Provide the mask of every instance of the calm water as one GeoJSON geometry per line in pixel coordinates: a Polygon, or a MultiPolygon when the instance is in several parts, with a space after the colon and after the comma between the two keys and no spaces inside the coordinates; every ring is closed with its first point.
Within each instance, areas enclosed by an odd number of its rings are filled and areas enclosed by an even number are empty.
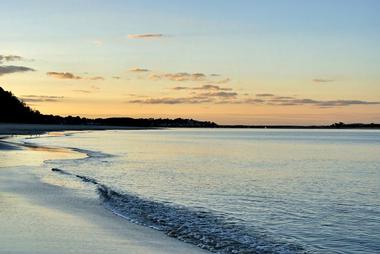
{"type": "Polygon", "coordinates": [[[223,253],[342,253],[380,253],[380,131],[288,130],[214,130],[174,129],[172,130],[114,131],[71,133],[24,140],[31,143],[84,149],[89,158],[45,161],[45,170],[40,172],[46,179],[72,186],[79,186],[71,183],[80,182],[84,193],[94,194],[96,189],[105,206],[125,218],[163,231],[169,235],[205,248],[223,253]],[[63,172],[50,172],[51,167],[59,168],[63,172]]]}

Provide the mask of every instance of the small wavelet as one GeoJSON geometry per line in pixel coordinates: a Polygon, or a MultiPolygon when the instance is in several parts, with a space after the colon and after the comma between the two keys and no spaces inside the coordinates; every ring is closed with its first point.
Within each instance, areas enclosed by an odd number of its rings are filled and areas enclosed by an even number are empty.
{"type": "Polygon", "coordinates": [[[277,239],[266,234],[257,232],[244,226],[229,221],[221,215],[199,209],[195,210],[187,207],[145,199],[135,195],[119,192],[101,183],[95,179],[90,177],[71,173],[59,168],[51,168],[53,172],[74,177],[79,179],[84,182],[95,185],[104,206],[115,214],[132,222],[146,226],[165,232],[168,236],[176,238],[185,242],[190,243],[209,251],[219,253],[255,253],[259,254],[274,253],[310,253],[302,246],[277,239]]]}

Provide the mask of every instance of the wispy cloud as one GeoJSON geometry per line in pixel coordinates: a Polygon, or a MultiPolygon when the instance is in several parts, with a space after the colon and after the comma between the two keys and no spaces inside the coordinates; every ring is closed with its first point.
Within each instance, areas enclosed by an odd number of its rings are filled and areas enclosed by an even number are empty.
{"type": "Polygon", "coordinates": [[[89,94],[93,92],[93,91],[88,90],[76,89],[77,90],[72,90],[73,92],[82,93],[89,94]]]}
{"type": "MultiPolygon", "coordinates": [[[[228,92],[224,91],[211,90],[206,92],[193,92],[187,97],[172,97],[146,98],[142,99],[141,97],[127,101],[128,103],[147,104],[203,104],[207,103],[212,104],[252,104],[257,105],[280,106],[310,106],[322,108],[341,107],[360,105],[380,105],[380,101],[350,100],[319,100],[307,98],[297,98],[290,96],[277,96],[273,94],[263,94],[266,96],[260,96],[252,98],[241,97],[237,92],[232,91],[228,92]]],[[[193,90],[193,88],[185,87],[175,87],[174,90],[193,90]]]]}
{"type": "Polygon", "coordinates": [[[0,63],[14,61],[19,61],[26,60],[23,57],[16,55],[0,55],[0,63]]]}
{"type": "Polygon", "coordinates": [[[232,89],[233,88],[228,88],[222,87],[215,85],[201,85],[203,86],[192,87],[180,86],[174,87],[171,89],[176,90],[207,90],[224,91],[231,91],[232,89]]]}
{"type": "Polygon", "coordinates": [[[171,73],[157,74],[153,74],[149,76],[149,79],[154,80],[161,80],[180,81],[202,81],[206,80],[206,75],[203,73],[193,73],[182,72],[178,73],[171,73]]]}
{"type": "Polygon", "coordinates": [[[103,80],[106,78],[99,76],[93,76],[95,77],[90,77],[87,79],[92,80],[103,80]]]}
{"type": "Polygon", "coordinates": [[[207,98],[190,97],[174,98],[168,97],[164,97],[162,98],[158,98],[138,99],[126,101],[129,103],[142,104],[198,104],[202,103],[211,102],[211,99],[207,98]]]}
{"type": "Polygon", "coordinates": [[[118,80],[122,78],[119,76],[113,76],[112,78],[118,80]]]}
{"type": "Polygon", "coordinates": [[[307,98],[297,98],[285,96],[278,96],[264,101],[263,103],[270,105],[285,106],[297,106],[308,105],[315,106],[323,108],[330,107],[340,107],[356,105],[379,105],[380,103],[380,102],[376,101],[354,100],[319,100],[307,98]]]}
{"type": "Polygon", "coordinates": [[[259,93],[261,94],[256,94],[257,97],[273,97],[274,95],[275,94],[265,93],[259,93]]]}
{"type": "MultiPolygon", "coordinates": [[[[220,103],[227,100],[235,100],[239,93],[233,92],[227,92],[222,90],[218,90],[218,87],[214,86],[209,89],[202,87],[195,87],[202,89],[197,89],[200,93],[196,92],[192,92],[188,97],[172,97],[150,98],[145,98],[141,99],[141,95],[140,98],[134,99],[129,100],[128,103],[147,104],[192,104],[215,103],[220,103]]],[[[182,87],[176,87],[172,89],[181,90],[181,89],[190,90],[188,89],[194,90],[194,88],[182,87]]],[[[132,96],[135,97],[137,96],[132,96]]]]}
{"type": "Polygon", "coordinates": [[[135,67],[137,68],[132,68],[128,70],[131,72],[149,72],[150,70],[149,69],[141,68],[135,67]]]}
{"type": "Polygon", "coordinates": [[[206,97],[221,97],[228,98],[235,97],[239,94],[235,92],[225,92],[221,91],[219,92],[211,92],[203,93],[199,94],[199,96],[206,97]]]}
{"type": "Polygon", "coordinates": [[[330,79],[325,79],[318,78],[311,80],[316,83],[326,83],[333,82],[336,80],[330,79]]]}
{"type": "Polygon", "coordinates": [[[36,95],[23,95],[22,97],[21,95],[21,100],[25,102],[58,102],[64,99],[64,97],[62,96],[54,96],[36,95]]]}
{"type": "Polygon", "coordinates": [[[106,79],[104,77],[100,76],[87,77],[79,76],[69,72],[47,72],[46,74],[50,77],[58,79],[79,80],[85,79],[95,81],[102,80],[106,79]]]}
{"type": "Polygon", "coordinates": [[[127,38],[128,37],[130,39],[156,39],[164,37],[164,35],[160,33],[146,33],[144,34],[128,34],[127,38]]]}
{"type": "Polygon", "coordinates": [[[230,78],[225,78],[225,79],[217,81],[213,81],[213,83],[218,84],[223,84],[227,83],[231,81],[230,78]]]}
{"type": "Polygon", "coordinates": [[[73,73],[67,72],[47,72],[47,75],[50,77],[58,79],[66,79],[77,80],[82,79],[82,77],[74,75],[73,73]]]}
{"type": "Polygon", "coordinates": [[[7,74],[16,73],[24,72],[35,71],[34,69],[28,67],[22,66],[16,66],[10,65],[8,66],[0,66],[0,76],[7,74]]]}

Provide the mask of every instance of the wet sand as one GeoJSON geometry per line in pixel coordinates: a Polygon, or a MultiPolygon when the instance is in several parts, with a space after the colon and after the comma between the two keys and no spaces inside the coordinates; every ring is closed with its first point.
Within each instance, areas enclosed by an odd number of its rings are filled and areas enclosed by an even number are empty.
{"type": "Polygon", "coordinates": [[[52,125],[30,124],[16,124],[0,123],[0,138],[10,135],[37,135],[42,134],[47,132],[58,131],[69,131],[92,130],[124,130],[153,129],[146,127],[133,127],[111,126],[87,125],[52,125]]]}

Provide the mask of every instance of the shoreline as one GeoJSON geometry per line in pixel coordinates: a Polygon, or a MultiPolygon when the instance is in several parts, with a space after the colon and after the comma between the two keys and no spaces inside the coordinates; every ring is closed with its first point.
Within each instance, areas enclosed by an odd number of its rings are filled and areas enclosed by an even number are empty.
{"type": "MultiPolygon", "coordinates": [[[[135,127],[129,126],[95,125],[62,125],[40,124],[4,123],[0,123],[0,140],[9,136],[18,135],[41,135],[50,132],[77,131],[106,130],[156,130],[168,128],[177,128],[175,127],[135,127]]],[[[254,126],[232,125],[221,125],[217,127],[210,128],[206,127],[177,127],[183,129],[191,128],[202,129],[241,129],[286,130],[296,129],[303,130],[373,130],[380,130],[380,125],[377,124],[372,127],[364,126],[352,127],[348,125],[343,127],[319,126],[269,126],[254,126]]]]}
{"type": "Polygon", "coordinates": [[[53,132],[58,131],[56,132],[67,131],[78,131],[99,130],[142,130],[157,129],[161,128],[149,127],[133,127],[111,126],[89,125],[67,125],[33,124],[24,124],[0,123],[0,139],[8,136],[17,135],[39,135],[44,134],[48,132],[53,132]]]}
{"type": "MultiPolygon", "coordinates": [[[[195,254],[208,252],[197,247],[169,237],[163,233],[144,226],[138,225],[116,215],[102,206],[99,199],[81,196],[73,190],[42,181],[33,170],[40,170],[41,166],[25,166],[18,166],[0,167],[0,226],[0,253],[66,253],[70,252],[79,253],[144,253],[151,254],[176,253],[195,254]]],[[[13,143],[7,147],[7,143],[3,142],[1,153],[14,152],[13,143]]],[[[22,150],[23,146],[18,148],[22,150]]]]}

